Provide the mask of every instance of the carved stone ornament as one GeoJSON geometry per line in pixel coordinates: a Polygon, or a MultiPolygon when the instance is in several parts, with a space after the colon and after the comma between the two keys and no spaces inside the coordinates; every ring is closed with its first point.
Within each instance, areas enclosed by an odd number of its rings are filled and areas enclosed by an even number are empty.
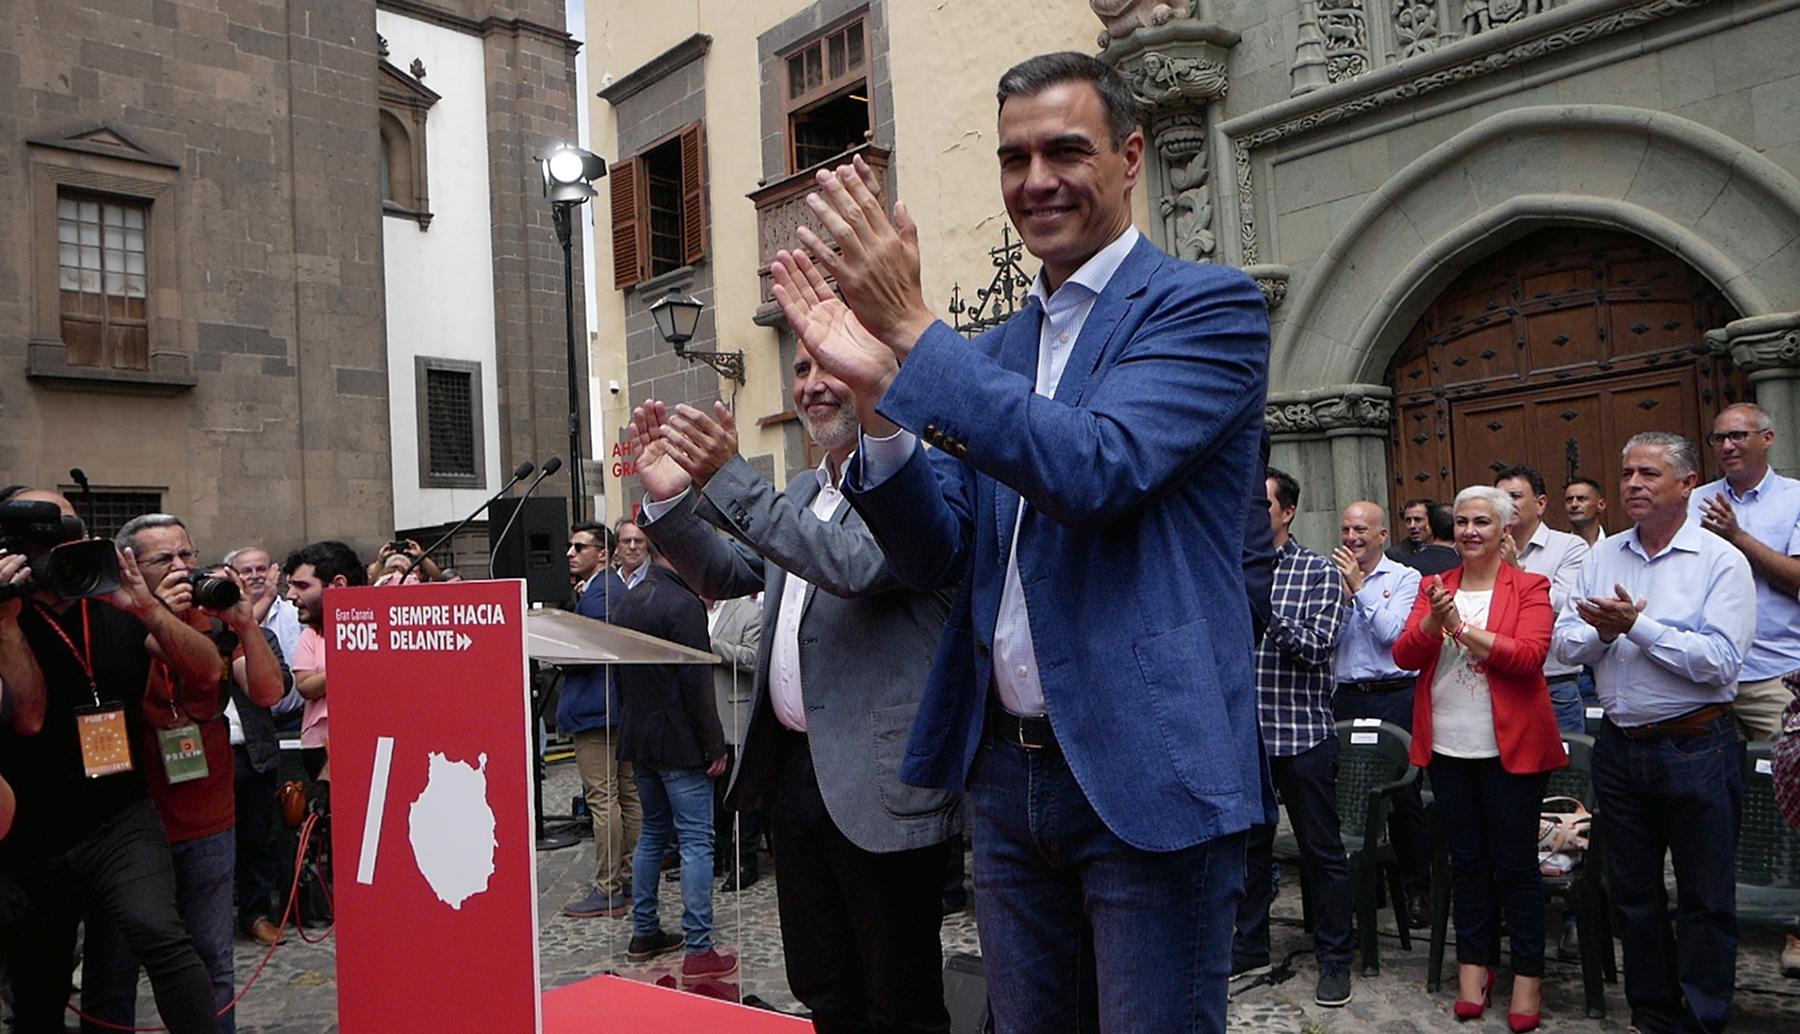
{"type": "Polygon", "coordinates": [[[1469,36],[1493,30],[1542,12],[1554,6],[1553,0],[1466,0],[1463,19],[1464,30],[1469,36]]]}
{"type": "Polygon", "coordinates": [[[1156,110],[1149,121],[1156,154],[1162,159],[1166,190],[1156,201],[1160,213],[1168,222],[1168,248],[1175,256],[1187,261],[1210,261],[1217,244],[1213,223],[1214,207],[1204,117],[1197,107],[1156,110]]]}
{"type": "MultiPolygon", "coordinates": [[[[1238,218],[1242,263],[1253,264],[1258,261],[1258,235],[1255,218],[1251,152],[1266,145],[1371,114],[1395,104],[1414,102],[1425,96],[1473,80],[1490,77],[1547,55],[1562,52],[1724,1],[1720,0],[1642,0],[1634,4],[1583,18],[1574,6],[1543,18],[1544,28],[1535,29],[1536,19],[1526,19],[1523,26],[1504,25],[1506,34],[1494,33],[1495,43],[1485,50],[1466,39],[1444,42],[1428,57],[1420,58],[1425,70],[1413,72],[1405,65],[1394,65],[1378,70],[1367,85],[1345,86],[1337,75],[1330,78],[1333,84],[1313,109],[1273,122],[1252,122],[1239,130],[1228,126],[1238,184],[1238,218]]],[[[1331,0],[1319,3],[1321,23],[1331,0]]]]}
{"type": "Polygon", "coordinates": [[[1712,352],[1730,354],[1733,364],[1748,373],[1757,373],[1774,370],[1789,370],[1800,373],[1800,313],[1790,312],[1751,317],[1733,321],[1721,330],[1708,331],[1705,337],[1712,352]]]}
{"type": "Polygon", "coordinates": [[[1270,265],[1243,266],[1243,271],[1254,279],[1264,296],[1268,309],[1273,311],[1280,306],[1287,296],[1292,270],[1287,265],[1270,265]]]}
{"type": "Polygon", "coordinates": [[[1350,385],[1342,387],[1278,394],[1271,397],[1265,408],[1265,422],[1271,435],[1316,434],[1346,430],[1369,431],[1385,434],[1390,428],[1392,416],[1391,391],[1382,385],[1350,385]]]}
{"type": "Polygon", "coordinates": [[[1105,48],[1111,40],[1125,38],[1140,29],[1164,25],[1173,20],[1191,17],[1193,10],[1193,0],[1089,0],[1090,7],[1102,21],[1104,28],[1097,41],[1100,48],[1105,48]]]}
{"type": "Polygon", "coordinates": [[[1119,69],[1121,74],[1141,104],[1152,109],[1174,103],[1199,104],[1225,95],[1229,86],[1225,63],[1200,56],[1181,56],[1152,51],[1144,54],[1140,60],[1119,69]]]}
{"type": "Polygon", "coordinates": [[[1363,0],[1318,0],[1317,28],[1324,38],[1327,78],[1332,83],[1342,82],[1367,72],[1371,67],[1368,24],[1363,0]]]}
{"type": "Polygon", "coordinates": [[[1435,50],[1442,43],[1454,38],[1442,30],[1440,0],[1392,0],[1392,16],[1397,49],[1395,57],[1402,60],[1435,50]]]}

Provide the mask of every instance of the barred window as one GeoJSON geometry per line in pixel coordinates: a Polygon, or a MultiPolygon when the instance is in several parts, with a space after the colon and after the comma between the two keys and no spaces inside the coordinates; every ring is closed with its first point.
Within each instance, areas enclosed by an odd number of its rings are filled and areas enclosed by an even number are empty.
{"type": "Polygon", "coordinates": [[[485,446],[482,422],[483,400],[480,363],[428,357],[415,357],[421,487],[479,487],[485,484],[485,446]]]}
{"type": "Polygon", "coordinates": [[[73,486],[63,486],[60,491],[75,504],[78,513],[87,522],[90,535],[111,539],[131,519],[144,514],[164,512],[163,496],[159,491],[136,489],[95,489],[92,493],[93,504],[91,509],[79,489],[73,486]]]}
{"type": "Polygon", "coordinates": [[[472,407],[470,376],[465,372],[437,369],[427,371],[427,391],[430,473],[441,476],[474,475],[474,441],[471,423],[472,407]]]}
{"type": "Polygon", "coordinates": [[[59,195],[57,211],[61,329],[70,365],[137,370],[149,369],[149,335],[146,248],[147,203],[68,192],[59,195]]]}

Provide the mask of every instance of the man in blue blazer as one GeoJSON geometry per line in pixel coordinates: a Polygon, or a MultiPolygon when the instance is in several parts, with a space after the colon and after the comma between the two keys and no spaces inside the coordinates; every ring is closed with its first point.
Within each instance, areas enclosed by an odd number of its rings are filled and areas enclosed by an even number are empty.
{"type": "Polygon", "coordinates": [[[863,165],[823,171],[808,207],[835,247],[803,227],[803,252],[778,254],[775,290],[790,323],[818,362],[857,394],[865,436],[844,485],[901,579],[918,587],[961,584],[909,742],[903,778],[924,785],[965,788],[972,806],[978,919],[998,1031],[1223,1031],[1232,921],[1241,886],[1246,828],[1268,818],[1252,675],[1252,625],[1242,566],[1246,487],[1257,477],[1269,344],[1266,308],[1256,285],[1238,270],[1173,261],[1132,229],[1130,193],[1141,172],[1144,145],[1130,92],[1114,71],[1083,54],[1033,57],[1001,78],[998,152],[1007,213],[1042,266],[1024,311],[971,345],[931,316],[920,291],[917,231],[900,202],[890,220],[863,165]]]}

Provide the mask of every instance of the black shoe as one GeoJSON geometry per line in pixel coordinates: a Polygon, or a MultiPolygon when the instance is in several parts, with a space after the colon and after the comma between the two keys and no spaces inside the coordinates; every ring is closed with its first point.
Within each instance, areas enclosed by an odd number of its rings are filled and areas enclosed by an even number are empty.
{"type": "Polygon", "coordinates": [[[758,872],[741,868],[726,875],[723,882],[719,888],[721,892],[734,893],[745,889],[756,883],[760,877],[758,872]]]}
{"type": "Polygon", "coordinates": [[[1558,959],[1564,961],[1580,961],[1580,945],[1577,925],[1571,921],[1565,924],[1557,950],[1558,959]]]}
{"type": "Polygon", "coordinates": [[[941,900],[942,908],[942,916],[947,917],[965,911],[968,906],[968,897],[965,893],[958,896],[945,895],[941,900]]]}
{"type": "Polygon", "coordinates": [[[683,935],[659,930],[653,934],[632,936],[627,949],[627,958],[633,961],[645,961],[675,951],[684,945],[683,935]]]}
{"type": "Polygon", "coordinates": [[[1430,924],[1431,907],[1429,895],[1423,891],[1414,890],[1406,892],[1406,906],[1408,914],[1408,925],[1410,929],[1426,929],[1430,924]]]}
{"type": "Polygon", "coordinates": [[[1351,977],[1348,965],[1341,963],[1323,965],[1315,992],[1315,1001],[1318,1005],[1331,1008],[1342,1007],[1352,1000],[1352,988],[1351,977]]]}

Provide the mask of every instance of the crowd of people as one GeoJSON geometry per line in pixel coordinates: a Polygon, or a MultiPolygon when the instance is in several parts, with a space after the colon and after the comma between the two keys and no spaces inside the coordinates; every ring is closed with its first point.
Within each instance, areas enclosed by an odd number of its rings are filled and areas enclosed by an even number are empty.
{"type": "MultiPolygon", "coordinates": [[[[631,417],[642,510],[615,527],[576,523],[565,549],[577,613],[721,656],[721,665],[572,666],[562,670],[554,723],[571,741],[594,833],[595,874],[562,909],[569,917],[631,917],[630,958],[681,954],[684,980],[731,974],[738,961],[713,942],[712,896],[759,880],[757,844],[771,842],[788,984],[821,1031],[948,1031],[939,936],[944,887],[972,833],[977,916],[995,1030],[1222,1031],[1229,982],[1269,970],[1276,804],[1286,808],[1311,896],[1320,1006],[1353,1000],[1351,880],[1337,809],[1340,721],[1380,722],[1407,735],[1418,779],[1396,794],[1391,836],[1403,875],[1402,922],[1423,923],[1433,877],[1425,784],[1449,854],[1459,1018],[1480,1017],[1493,1000],[1502,924],[1511,943],[1510,1029],[1537,1027],[1546,955],[1578,950],[1572,925],[1551,949],[1541,879],[1540,813],[1551,772],[1569,763],[1562,737],[1596,726],[1592,773],[1632,1024],[1646,1034],[1725,1029],[1737,965],[1732,863],[1741,821],[1743,740],[1779,737],[1800,655],[1800,485],[1769,466],[1776,429],[1754,403],[1725,407],[1705,438],[1724,477],[1702,485],[1699,446],[1676,433],[1639,433],[1622,444],[1616,499],[1599,480],[1573,477],[1560,491],[1570,533],[1549,528],[1550,485],[1522,464],[1444,500],[1408,500],[1398,541],[1378,501],[1345,506],[1329,556],[1293,537],[1303,486],[1270,463],[1262,416],[1270,341],[1262,294],[1240,271],[1173,261],[1132,229],[1130,197],[1145,158],[1133,98],[1115,71],[1082,54],[1048,54],[1016,65],[998,84],[1000,181],[1009,215],[1042,267],[1023,312],[973,345],[932,316],[921,298],[916,227],[862,161],[818,172],[811,227],[773,265],[776,298],[797,338],[792,403],[823,459],[781,491],[742,456],[731,411],[647,400],[631,417]],[[679,858],[681,932],[663,930],[657,893],[666,854],[679,858]]],[[[23,587],[38,553],[0,553],[0,794],[0,871],[16,1029],[61,1031],[78,926],[85,926],[84,1013],[131,1026],[140,964],[171,1031],[231,1030],[233,933],[276,942],[275,737],[280,722],[297,727],[308,776],[329,784],[329,718],[322,600],[333,587],[452,578],[410,541],[388,542],[368,565],[345,543],[313,542],[276,564],[254,545],[207,566],[178,516],[151,513],[118,532],[120,588],[94,599],[23,587]]],[[[60,494],[14,486],[1,498],[76,513],[60,494]]]]}

